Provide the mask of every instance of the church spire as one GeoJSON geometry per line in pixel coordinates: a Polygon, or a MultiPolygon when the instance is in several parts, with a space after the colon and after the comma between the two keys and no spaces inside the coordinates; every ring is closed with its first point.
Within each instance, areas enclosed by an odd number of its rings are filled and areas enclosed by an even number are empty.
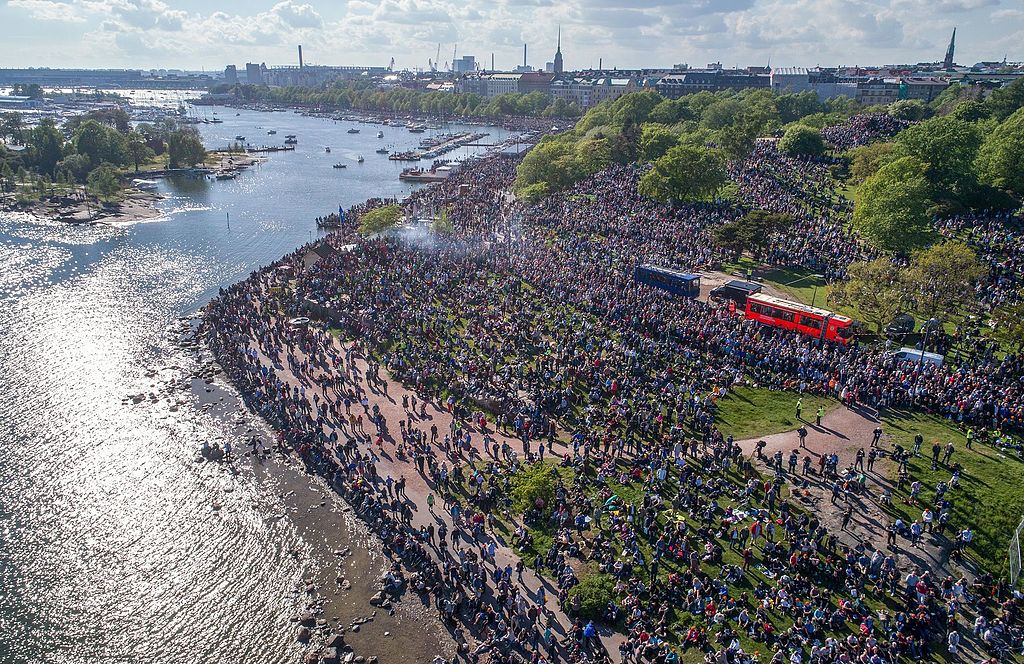
{"type": "Polygon", "coordinates": [[[955,44],[956,28],[954,27],[948,47],[945,55],[944,64],[943,62],[944,69],[949,70],[953,68],[954,64],[954,56],[955,44]]]}
{"type": "Polygon", "coordinates": [[[560,48],[560,24],[559,24],[557,33],[556,52],[553,64],[553,70],[556,75],[559,75],[563,73],[563,57],[560,48]]]}

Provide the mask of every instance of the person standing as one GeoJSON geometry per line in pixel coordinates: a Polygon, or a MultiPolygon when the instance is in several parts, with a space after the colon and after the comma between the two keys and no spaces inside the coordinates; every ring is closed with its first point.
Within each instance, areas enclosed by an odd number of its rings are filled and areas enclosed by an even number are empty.
{"type": "Polygon", "coordinates": [[[824,407],[820,405],[816,413],[816,425],[820,427],[821,425],[821,421],[825,413],[824,407]]]}
{"type": "Polygon", "coordinates": [[[802,411],[802,397],[799,397],[796,403],[795,411],[796,419],[800,420],[802,411]]]}
{"type": "Polygon", "coordinates": [[[806,439],[809,431],[805,427],[801,425],[797,431],[799,439],[799,447],[805,449],[806,447],[806,439]]]}
{"type": "Polygon", "coordinates": [[[877,447],[879,443],[882,433],[882,429],[880,425],[873,430],[873,434],[872,441],[870,447],[877,447]]]}

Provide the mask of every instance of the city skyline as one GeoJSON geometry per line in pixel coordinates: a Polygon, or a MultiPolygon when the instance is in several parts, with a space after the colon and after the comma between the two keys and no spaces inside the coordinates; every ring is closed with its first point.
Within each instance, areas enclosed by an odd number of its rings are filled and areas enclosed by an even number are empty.
{"type": "Polygon", "coordinates": [[[215,71],[227,63],[295,64],[297,43],[304,46],[306,64],[385,65],[394,57],[396,69],[428,69],[428,58],[442,65],[464,55],[474,55],[482,66],[490,65],[492,52],[499,70],[522,64],[523,44],[528,44],[528,63],[540,69],[555,56],[559,25],[566,70],[604,68],[667,67],[683,62],[698,68],[716,60],[726,66],[764,65],[787,66],[873,65],[941,61],[952,29],[958,28],[956,60],[960,63],[1021,58],[1019,43],[1024,43],[1024,11],[1002,0],[890,0],[875,2],[744,0],[670,2],[653,0],[617,5],[607,2],[516,0],[489,4],[476,0],[456,4],[434,0],[354,0],[344,3],[290,0],[253,3],[234,0],[219,1],[215,12],[196,0],[4,0],[0,12],[10,35],[0,67],[51,66],[169,68],[215,71]]]}

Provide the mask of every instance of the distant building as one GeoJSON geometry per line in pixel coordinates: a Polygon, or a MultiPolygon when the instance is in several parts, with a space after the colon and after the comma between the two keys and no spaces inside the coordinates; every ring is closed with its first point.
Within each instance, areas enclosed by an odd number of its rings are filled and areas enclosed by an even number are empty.
{"type": "Polygon", "coordinates": [[[554,63],[549,61],[550,62],[546,62],[544,67],[544,71],[548,73],[554,73],[554,63]]]}
{"type": "Polygon", "coordinates": [[[453,62],[453,71],[458,74],[472,72],[476,70],[475,56],[465,55],[453,62]]]}
{"type": "Polygon", "coordinates": [[[871,78],[857,83],[857,93],[856,100],[862,104],[867,106],[879,104],[890,104],[900,99],[900,80],[895,78],[871,78]]]}
{"type": "Polygon", "coordinates": [[[246,63],[246,82],[251,85],[261,85],[264,83],[263,76],[263,70],[266,66],[250,63],[246,63]]]}
{"type": "Polygon", "coordinates": [[[263,81],[266,85],[283,87],[292,86],[317,87],[326,83],[343,80],[362,79],[373,76],[385,76],[388,72],[387,67],[335,66],[305,65],[301,67],[292,65],[288,66],[275,66],[262,71],[263,81]]]}
{"type": "Polygon", "coordinates": [[[767,88],[771,86],[770,76],[763,74],[752,73],[746,70],[728,70],[715,68],[702,70],[694,69],[683,70],[679,73],[672,73],[660,77],[654,87],[663,96],[669,99],[677,99],[685,95],[703,91],[736,90],[751,88],[767,88]]]}
{"type": "Polygon", "coordinates": [[[834,70],[827,70],[819,68],[810,69],[797,67],[789,68],[774,68],[770,70],[770,80],[771,88],[776,94],[810,92],[814,92],[821,101],[841,96],[856,97],[857,89],[856,84],[839,81],[834,70]]]}
{"type": "Polygon", "coordinates": [[[518,90],[520,93],[527,94],[535,92],[540,92],[548,96],[551,94],[551,84],[555,77],[554,73],[536,72],[522,74],[519,79],[518,84],[518,90]]]}
{"type": "Polygon", "coordinates": [[[956,29],[954,26],[951,37],[945,56],[943,64],[943,68],[948,71],[954,69],[954,61],[955,41],[956,29]]]}
{"type": "Polygon", "coordinates": [[[899,99],[916,99],[926,102],[930,102],[945,90],[949,85],[949,80],[933,77],[908,77],[902,79],[899,92],[899,99]]]}
{"type": "Polygon", "coordinates": [[[231,84],[237,84],[238,80],[237,69],[235,65],[226,65],[224,73],[224,79],[226,83],[231,84]]]}
{"type": "Polygon", "coordinates": [[[551,94],[554,99],[563,98],[568,103],[575,103],[582,109],[589,108],[592,104],[592,99],[594,87],[594,79],[583,77],[561,77],[555,79],[550,86],[551,94]]]}
{"type": "Polygon", "coordinates": [[[502,94],[513,93],[518,92],[518,87],[519,81],[523,74],[511,73],[493,73],[485,76],[486,82],[486,97],[492,98],[502,94]]]}
{"type": "Polygon", "coordinates": [[[0,98],[0,109],[21,111],[28,110],[32,110],[42,108],[44,104],[43,100],[35,99],[25,96],[2,95],[0,98]]]}
{"type": "Polygon", "coordinates": [[[556,48],[556,53],[552,65],[552,70],[554,74],[561,75],[564,69],[563,58],[560,48],[560,25],[558,29],[556,48]]]}
{"type": "Polygon", "coordinates": [[[34,83],[44,87],[129,87],[142,84],[146,80],[141,70],[101,69],[66,69],[29,68],[25,69],[0,69],[0,85],[5,86],[34,83]]]}

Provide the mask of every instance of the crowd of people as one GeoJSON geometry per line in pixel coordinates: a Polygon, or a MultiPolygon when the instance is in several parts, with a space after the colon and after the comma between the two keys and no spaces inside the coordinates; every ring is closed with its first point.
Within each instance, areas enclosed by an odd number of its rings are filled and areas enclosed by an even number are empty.
{"type": "MultiPolygon", "coordinates": [[[[798,474],[795,460],[765,476],[714,423],[715,401],[740,383],[837,397],[849,405],[918,407],[986,432],[1024,425],[1021,358],[980,353],[957,366],[904,361],[873,348],[825,343],[751,322],[715,305],[634,284],[632,267],[646,261],[698,272],[724,260],[710,230],[754,207],[792,214],[796,227],[771,245],[769,262],[819,270],[834,280],[866,252],[845,224],[850,209],[830,184],[825,165],[787,158],[765,143],[730,173],[739,187],[739,202],[667,206],[640,197],[637,166],[614,166],[536,204],[522,204],[508,194],[517,162],[504,156],[478,160],[441,184],[419,190],[403,203],[410,217],[447,215],[452,228],[432,236],[360,238],[346,228],[320,241],[328,248],[310,263],[302,249],[220,293],[205,321],[211,346],[251,404],[279,428],[281,440],[329,477],[375,528],[413,577],[401,580],[430,595],[459,642],[473,640],[463,654],[502,663],[517,653],[534,661],[603,661],[594,628],[580,613],[577,569],[586,564],[613,578],[613,599],[598,618],[625,628],[619,654],[627,661],[673,662],[691,646],[734,662],[756,661],[751,642],[771,653],[771,662],[894,662],[899,655],[925,659],[940,640],[955,653],[964,614],[982,620],[992,652],[1018,646],[1016,601],[992,604],[992,578],[968,581],[898,567],[891,550],[843,546],[816,513],[792,498],[816,481],[852,506],[862,499],[855,458],[844,473],[837,464],[798,474]],[[522,553],[533,550],[529,524],[552,533],[551,544],[526,563],[555,580],[559,604],[576,619],[561,639],[545,601],[495,560],[492,521],[498,517],[520,524],[514,540],[522,553]],[[449,512],[444,533],[414,525],[403,481],[377,471],[385,446],[442,497],[449,512]],[[525,466],[551,456],[563,447],[554,499],[512,515],[511,479],[525,466]],[[413,401],[397,430],[369,400],[369,385],[387,386],[381,368],[412,391],[413,401]],[[427,401],[453,415],[450,431],[421,428],[427,401]],[[322,328],[287,323],[312,308],[324,315],[322,328]],[[356,342],[345,346],[325,331],[330,326],[356,342]],[[619,495],[626,486],[636,497],[628,503],[619,495]]],[[[991,220],[950,220],[945,228],[983,246],[1007,298],[1017,277],[1016,237],[991,220]]],[[[884,118],[865,118],[830,131],[829,142],[856,145],[899,128],[884,118]]],[[[912,545],[915,534],[909,526],[895,533],[912,545]]]]}

